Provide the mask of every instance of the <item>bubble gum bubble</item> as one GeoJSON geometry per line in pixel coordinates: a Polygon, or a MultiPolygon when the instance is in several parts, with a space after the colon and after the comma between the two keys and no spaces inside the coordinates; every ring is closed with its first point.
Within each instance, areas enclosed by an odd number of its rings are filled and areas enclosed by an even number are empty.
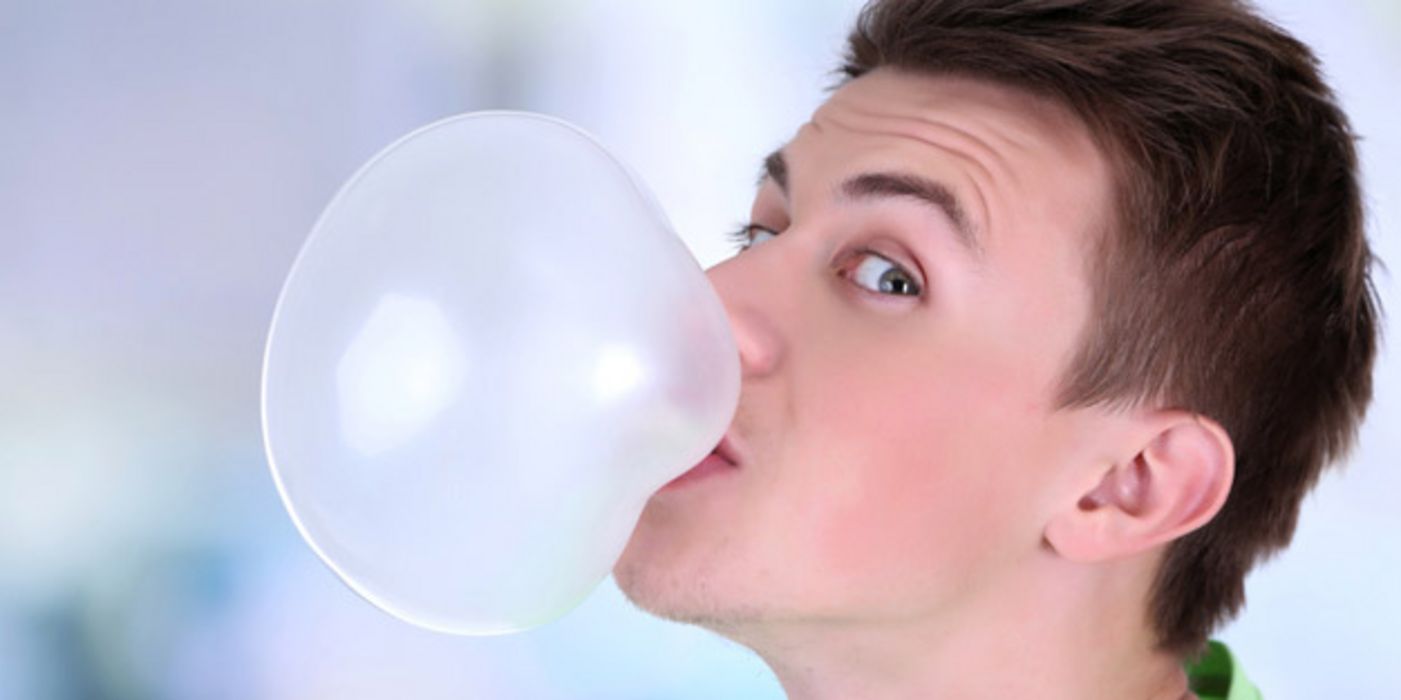
{"type": "Polygon", "coordinates": [[[720,441],[737,407],[740,379],[738,355],[727,316],[708,279],[640,181],[587,134],[559,120],[527,113],[485,112],[456,116],[418,129],[379,153],[346,183],[323,212],[293,264],[274,312],[264,360],[262,412],[265,447],[282,500],[310,548],[356,592],[393,615],[423,627],[459,634],[497,634],[536,627],[572,611],[611,572],[650,494],[700,460],[720,441]]]}

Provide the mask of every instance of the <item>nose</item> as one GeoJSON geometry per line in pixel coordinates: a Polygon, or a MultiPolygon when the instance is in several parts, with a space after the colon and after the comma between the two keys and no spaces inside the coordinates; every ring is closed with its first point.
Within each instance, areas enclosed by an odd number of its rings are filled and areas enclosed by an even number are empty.
{"type": "Polygon", "coordinates": [[[747,382],[773,373],[781,360],[784,351],[782,337],[774,322],[773,307],[764,305],[767,299],[770,303],[778,296],[765,293],[778,291],[768,289],[773,283],[746,272],[734,257],[708,268],[706,273],[722,302],[730,322],[732,333],[739,351],[743,380],[747,382]]]}

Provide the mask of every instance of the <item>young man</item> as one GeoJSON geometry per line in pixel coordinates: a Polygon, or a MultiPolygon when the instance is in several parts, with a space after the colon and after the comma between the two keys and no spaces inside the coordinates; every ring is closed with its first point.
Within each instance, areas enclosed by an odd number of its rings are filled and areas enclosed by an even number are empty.
{"type": "Polygon", "coordinates": [[[744,370],[740,407],[721,450],[737,467],[690,476],[653,496],[614,574],[623,592],[645,611],[712,630],[755,650],[793,698],[1111,698],[1254,697],[1251,686],[1209,634],[1243,604],[1243,578],[1253,564],[1289,542],[1301,500],[1323,468],[1347,454],[1370,399],[1377,311],[1362,223],[1352,135],[1307,49],[1233,0],[1040,1],[879,0],[866,8],[850,38],[843,85],[768,160],[739,254],[708,271],[731,316],[744,370]]]}

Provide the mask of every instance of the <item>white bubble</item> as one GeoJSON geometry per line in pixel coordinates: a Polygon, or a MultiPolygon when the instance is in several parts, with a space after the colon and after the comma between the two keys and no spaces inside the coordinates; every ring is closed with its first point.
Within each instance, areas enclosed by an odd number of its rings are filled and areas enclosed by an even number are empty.
{"type": "Polygon", "coordinates": [[[738,354],[723,307],[705,275],[642,184],[586,134],[559,120],[524,113],[482,112],[446,119],[410,134],[378,154],[339,191],[313,229],[288,276],[273,318],[265,357],[262,410],[266,448],[283,501],[307,542],[348,585],[382,609],[423,627],[463,634],[491,634],[522,630],[556,619],[576,606],[609,574],[651,493],[709,453],[731,422],[739,394],[738,354]]]}

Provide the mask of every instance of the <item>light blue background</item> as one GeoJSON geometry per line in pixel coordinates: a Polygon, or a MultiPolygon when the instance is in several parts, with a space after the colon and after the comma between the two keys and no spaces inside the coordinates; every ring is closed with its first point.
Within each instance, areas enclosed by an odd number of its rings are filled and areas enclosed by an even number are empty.
{"type": "MultiPolygon", "coordinates": [[[[782,694],[766,668],[748,651],[699,630],[658,621],[631,608],[610,581],[569,617],[528,634],[484,639],[446,637],[405,626],[355,597],[301,542],[276,497],[259,441],[258,388],[262,343],[278,288],[305,234],[336,188],[370,155],[410,129],[452,113],[489,108],[529,109],[561,116],[590,130],[649,181],[703,266],[728,254],[721,233],[746,215],[760,156],[783,142],[821,100],[857,5],[849,0],[746,2],[351,0],[138,1],[0,0],[0,559],[0,698],[779,698],[782,694]]],[[[1401,474],[1401,369],[1388,348],[1378,371],[1377,398],[1354,459],[1309,497],[1293,548],[1250,578],[1248,610],[1224,634],[1271,700],[1331,697],[1382,698],[1400,694],[1401,474]]],[[[1401,199],[1401,9],[1390,0],[1325,3],[1278,0],[1265,10],[1317,49],[1361,135],[1374,248],[1397,265],[1401,199]]],[[[1390,275],[1376,280],[1389,310],[1401,314],[1401,294],[1390,275]]]]}

